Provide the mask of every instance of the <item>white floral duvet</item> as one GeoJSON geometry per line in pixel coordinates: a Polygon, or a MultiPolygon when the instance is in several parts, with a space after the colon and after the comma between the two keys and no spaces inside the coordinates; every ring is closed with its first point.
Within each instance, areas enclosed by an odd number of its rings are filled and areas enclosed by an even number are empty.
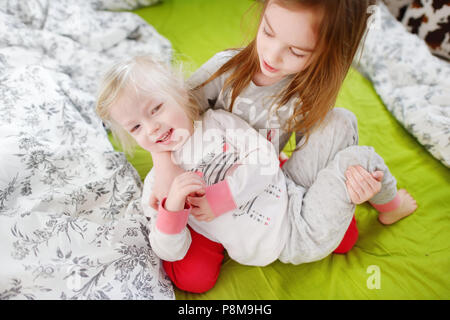
{"type": "MultiPolygon", "coordinates": [[[[94,110],[96,89],[102,72],[113,60],[130,55],[147,53],[167,62],[171,59],[171,44],[139,17],[131,13],[103,11],[109,6],[108,0],[0,0],[0,299],[175,299],[173,289],[148,241],[147,221],[140,206],[141,182],[136,172],[121,153],[114,152],[103,127],[94,110]]],[[[125,8],[131,9],[138,3],[145,4],[144,0],[127,0],[125,8]]],[[[119,1],[115,0],[110,3],[117,8],[119,1]]]]}
{"type": "Polygon", "coordinates": [[[408,33],[403,25],[392,16],[384,4],[379,3],[378,9],[372,10],[375,14],[372,19],[373,23],[365,42],[362,56],[357,55],[356,60],[360,59],[359,64],[355,60],[355,64],[362,73],[371,80],[377,92],[390,112],[431,154],[445,165],[450,168],[450,63],[432,55],[425,42],[413,34],[408,33]]]}

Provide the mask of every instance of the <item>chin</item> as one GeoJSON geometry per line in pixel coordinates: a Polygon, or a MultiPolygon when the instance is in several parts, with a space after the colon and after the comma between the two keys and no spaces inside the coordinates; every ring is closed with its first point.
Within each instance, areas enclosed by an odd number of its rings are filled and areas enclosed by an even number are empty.
{"type": "Polygon", "coordinates": [[[283,78],[283,75],[279,73],[278,72],[274,74],[275,73],[266,72],[268,71],[263,71],[263,74],[268,78],[274,80],[279,80],[283,78]]]}
{"type": "Polygon", "coordinates": [[[273,73],[267,72],[264,74],[268,77],[273,79],[277,78],[281,78],[281,77],[277,71],[277,73],[273,73]]]}

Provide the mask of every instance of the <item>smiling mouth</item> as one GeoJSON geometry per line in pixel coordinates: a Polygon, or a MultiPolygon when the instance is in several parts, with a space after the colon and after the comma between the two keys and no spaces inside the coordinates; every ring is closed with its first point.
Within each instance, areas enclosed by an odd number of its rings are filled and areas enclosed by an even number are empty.
{"type": "Polygon", "coordinates": [[[163,143],[167,141],[168,141],[171,136],[173,132],[173,129],[172,128],[168,131],[158,139],[157,138],[156,143],[163,143]]]}
{"type": "Polygon", "coordinates": [[[268,70],[269,72],[273,72],[274,73],[278,71],[278,69],[273,68],[273,67],[266,63],[267,62],[263,60],[263,64],[267,71],[268,70]]]}

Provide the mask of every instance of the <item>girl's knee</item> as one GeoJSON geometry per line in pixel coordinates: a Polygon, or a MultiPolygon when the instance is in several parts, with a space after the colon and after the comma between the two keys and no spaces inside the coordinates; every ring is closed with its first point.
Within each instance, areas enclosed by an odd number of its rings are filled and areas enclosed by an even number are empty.
{"type": "Polygon", "coordinates": [[[203,293],[212,289],[217,281],[220,270],[220,266],[197,265],[199,264],[191,265],[187,265],[179,261],[171,262],[164,261],[163,264],[165,270],[169,277],[177,288],[184,291],[195,293],[203,293]]]}
{"type": "Polygon", "coordinates": [[[224,256],[224,249],[221,244],[214,242],[196,232],[189,227],[192,239],[191,245],[186,255],[182,260],[171,262],[164,261],[163,265],[166,272],[176,287],[182,290],[195,293],[202,293],[207,291],[214,287],[218,277],[224,256]]]}
{"type": "Polygon", "coordinates": [[[351,146],[344,149],[339,152],[336,157],[339,159],[341,169],[345,171],[349,166],[359,165],[369,172],[373,172],[377,170],[381,170],[386,175],[390,174],[389,173],[388,169],[382,157],[378,155],[373,147],[367,146],[351,146]]]}
{"type": "Polygon", "coordinates": [[[339,135],[346,140],[344,147],[358,144],[358,135],[357,120],[355,115],[350,111],[346,109],[342,108],[333,108],[327,115],[324,122],[326,126],[333,129],[335,131],[340,131],[339,135]]]}

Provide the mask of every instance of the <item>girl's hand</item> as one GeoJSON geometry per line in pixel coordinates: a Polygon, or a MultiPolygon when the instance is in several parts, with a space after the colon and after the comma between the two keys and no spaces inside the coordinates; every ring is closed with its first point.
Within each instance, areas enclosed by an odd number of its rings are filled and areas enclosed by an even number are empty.
{"type": "Polygon", "coordinates": [[[159,199],[154,195],[156,194],[151,193],[150,195],[149,202],[149,206],[153,208],[154,210],[158,210],[160,200],[159,202],[159,199]]]}
{"type": "Polygon", "coordinates": [[[184,209],[187,196],[192,193],[197,192],[205,194],[205,184],[202,178],[197,174],[193,172],[184,172],[176,177],[173,181],[168,194],[165,204],[165,209],[169,211],[175,212],[180,211],[184,209]]]}
{"type": "Polygon", "coordinates": [[[352,202],[355,204],[359,204],[363,203],[367,201],[377,194],[381,189],[381,182],[384,175],[382,171],[376,171],[371,174],[360,166],[350,166],[345,173],[347,180],[346,179],[347,190],[352,202]]]}
{"type": "Polygon", "coordinates": [[[191,196],[193,195],[188,196],[187,200],[191,205],[193,207],[191,210],[191,214],[199,221],[204,221],[208,222],[214,220],[215,216],[208,202],[204,193],[202,194],[198,194],[195,196],[191,196]]]}

